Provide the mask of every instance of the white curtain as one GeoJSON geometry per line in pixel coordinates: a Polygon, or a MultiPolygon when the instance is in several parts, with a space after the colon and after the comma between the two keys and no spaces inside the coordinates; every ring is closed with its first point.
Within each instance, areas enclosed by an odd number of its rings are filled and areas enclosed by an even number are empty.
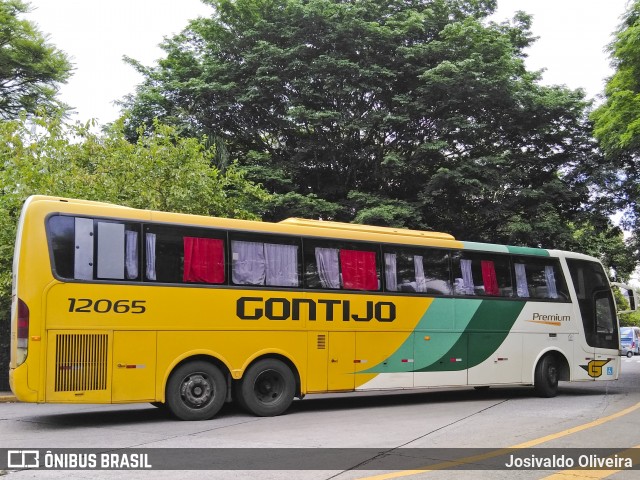
{"type": "Polygon", "coordinates": [[[385,271],[386,287],[388,291],[398,291],[397,278],[397,269],[396,254],[388,253],[384,253],[385,265],[385,271]]]}
{"type": "Polygon", "coordinates": [[[468,259],[461,259],[460,263],[462,275],[462,294],[467,295],[475,295],[475,287],[472,274],[472,260],[468,259]]]}
{"type": "Polygon", "coordinates": [[[264,243],[240,241],[231,241],[232,255],[232,280],[234,284],[251,285],[265,285],[266,270],[264,247],[264,243]]]}
{"type": "Polygon", "coordinates": [[[298,246],[294,245],[272,244],[264,243],[264,252],[266,264],[266,285],[275,286],[297,287],[299,285],[298,272],[298,246]]]}
{"type": "Polygon", "coordinates": [[[416,292],[427,292],[427,284],[425,276],[424,269],[423,256],[414,255],[414,263],[416,283],[416,292]]]}
{"type": "Polygon", "coordinates": [[[339,262],[339,253],[338,249],[326,248],[319,248],[315,248],[315,255],[319,277],[322,287],[322,288],[333,289],[340,289],[339,262]]]}
{"type": "Polygon", "coordinates": [[[139,258],[138,251],[138,232],[134,231],[125,231],[125,259],[126,279],[134,279],[138,278],[138,262],[139,258]]]}
{"type": "Polygon", "coordinates": [[[552,298],[554,299],[558,298],[558,292],[557,292],[554,267],[549,265],[545,267],[545,278],[548,294],[548,298],[552,298]]]}
{"type": "Polygon", "coordinates": [[[156,234],[151,233],[147,233],[145,237],[146,253],[146,275],[147,279],[155,281],[157,277],[156,276],[156,234]]]}
{"type": "Polygon", "coordinates": [[[516,283],[516,290],[517,296],[522,298],[526,298],[530,297],[530,295],[527,283],[526,271],[525,264],[519,263],[515,263],[516,283]]]}

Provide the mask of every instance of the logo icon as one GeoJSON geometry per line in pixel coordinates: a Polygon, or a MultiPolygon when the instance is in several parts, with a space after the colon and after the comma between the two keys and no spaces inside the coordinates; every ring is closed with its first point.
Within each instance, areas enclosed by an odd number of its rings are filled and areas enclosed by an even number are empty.
{"type": "Polygon", "coordinates": [[[7,464],[8,468],[39,468],[40,465],[39,460],[39,450],[8,450],[7,455],[7,464]]]}
{"type": "MultiPolygon", "coordinates": [[[[611,361],[609,360],[593,360],[588,363],[588,365],[580,365],[580,367],[587,371],[588,375],[593,378],[597,378],[602,376],[603,371],[602,367],[611,361]]],[[[612,374],[612,369],[610,366],[606,374],[612,374]],[[609,369],[611,369],[611,373],[609,373],[609,369]]]]}

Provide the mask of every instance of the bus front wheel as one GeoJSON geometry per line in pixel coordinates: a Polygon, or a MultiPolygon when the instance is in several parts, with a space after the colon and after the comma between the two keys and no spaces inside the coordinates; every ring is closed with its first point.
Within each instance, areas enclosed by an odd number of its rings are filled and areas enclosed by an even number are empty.
{"type": "Polygon", "coordinates": [[[257,362],[248,368],[242,379],[237,392],[240,399],[239,403],[248,411],[258,416],[275,416],[284,413],[291,404],[295,393],[295,378],[290,368],[282,362],[276,359],[264,359],[257,362]]]}
{"type": "Polygon", "coordinates": [[[172,374],[167,384],[166,395],[166,404],[169,409],[178,419],[191,421],[211,419],[222,407],[225,401],[227,393],[227,386],[224,375],[216,366],[204,361],[192,361],[178,367],[172,374]]]}
{"type": "Polygon", "coordinates": [[[538,362],[535,372],[534,387],[540,397],[548,398],[555,397],[558,391],[558,384],[559,370],[557,361],[553,355],[547,354],[538,362]]]}

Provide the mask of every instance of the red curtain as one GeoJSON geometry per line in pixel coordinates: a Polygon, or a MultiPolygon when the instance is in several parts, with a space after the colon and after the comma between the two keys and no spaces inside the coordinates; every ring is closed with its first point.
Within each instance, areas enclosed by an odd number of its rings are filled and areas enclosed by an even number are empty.
{"type": "Polygon", "coordinates": [[[378,290],[378,282],[376,266],[376,257],[375,252],[348,250],[340,250],[340,259],[343,281],[343,285],[345,289],[363,290],[378,290]]]}
{"type": "Polygon", "coordinates": [[[493,261],[488,261],[482,260],[481,262],[482,274],[485,292],[485,294],[490,295],[498,296],[500,293],[497,281],[495,270],[495,266],[493,261]]]}
{"type": "Polygon", "coordinates": [[[188,237],[184,237],[184,265],[183,282],[199,283],[220,284],[225,282],[224,254],[223,241],[219,239],[188,237]]]}

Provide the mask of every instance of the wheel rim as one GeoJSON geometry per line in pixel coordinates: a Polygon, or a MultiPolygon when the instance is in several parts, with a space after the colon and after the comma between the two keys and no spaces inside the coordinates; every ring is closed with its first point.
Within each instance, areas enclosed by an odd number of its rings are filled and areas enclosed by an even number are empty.
{"type": "Polygon", "coordinates": [[[285,381],[282,375],[278,372],[274,370],[265,370],[258,375],[254,384],[254,390],[255,398],[260,402],[264,404],[276,403],[281,397],[285,389],[285,381]]]}
{"type": "Polygon", "coordinates": [[[209,377],[203,373],[195,373],[184,378],[180,390],[181,397],[185,405],[194,409],[202,408],[211,402],[215,392],[213,383],[209,377]]]}

